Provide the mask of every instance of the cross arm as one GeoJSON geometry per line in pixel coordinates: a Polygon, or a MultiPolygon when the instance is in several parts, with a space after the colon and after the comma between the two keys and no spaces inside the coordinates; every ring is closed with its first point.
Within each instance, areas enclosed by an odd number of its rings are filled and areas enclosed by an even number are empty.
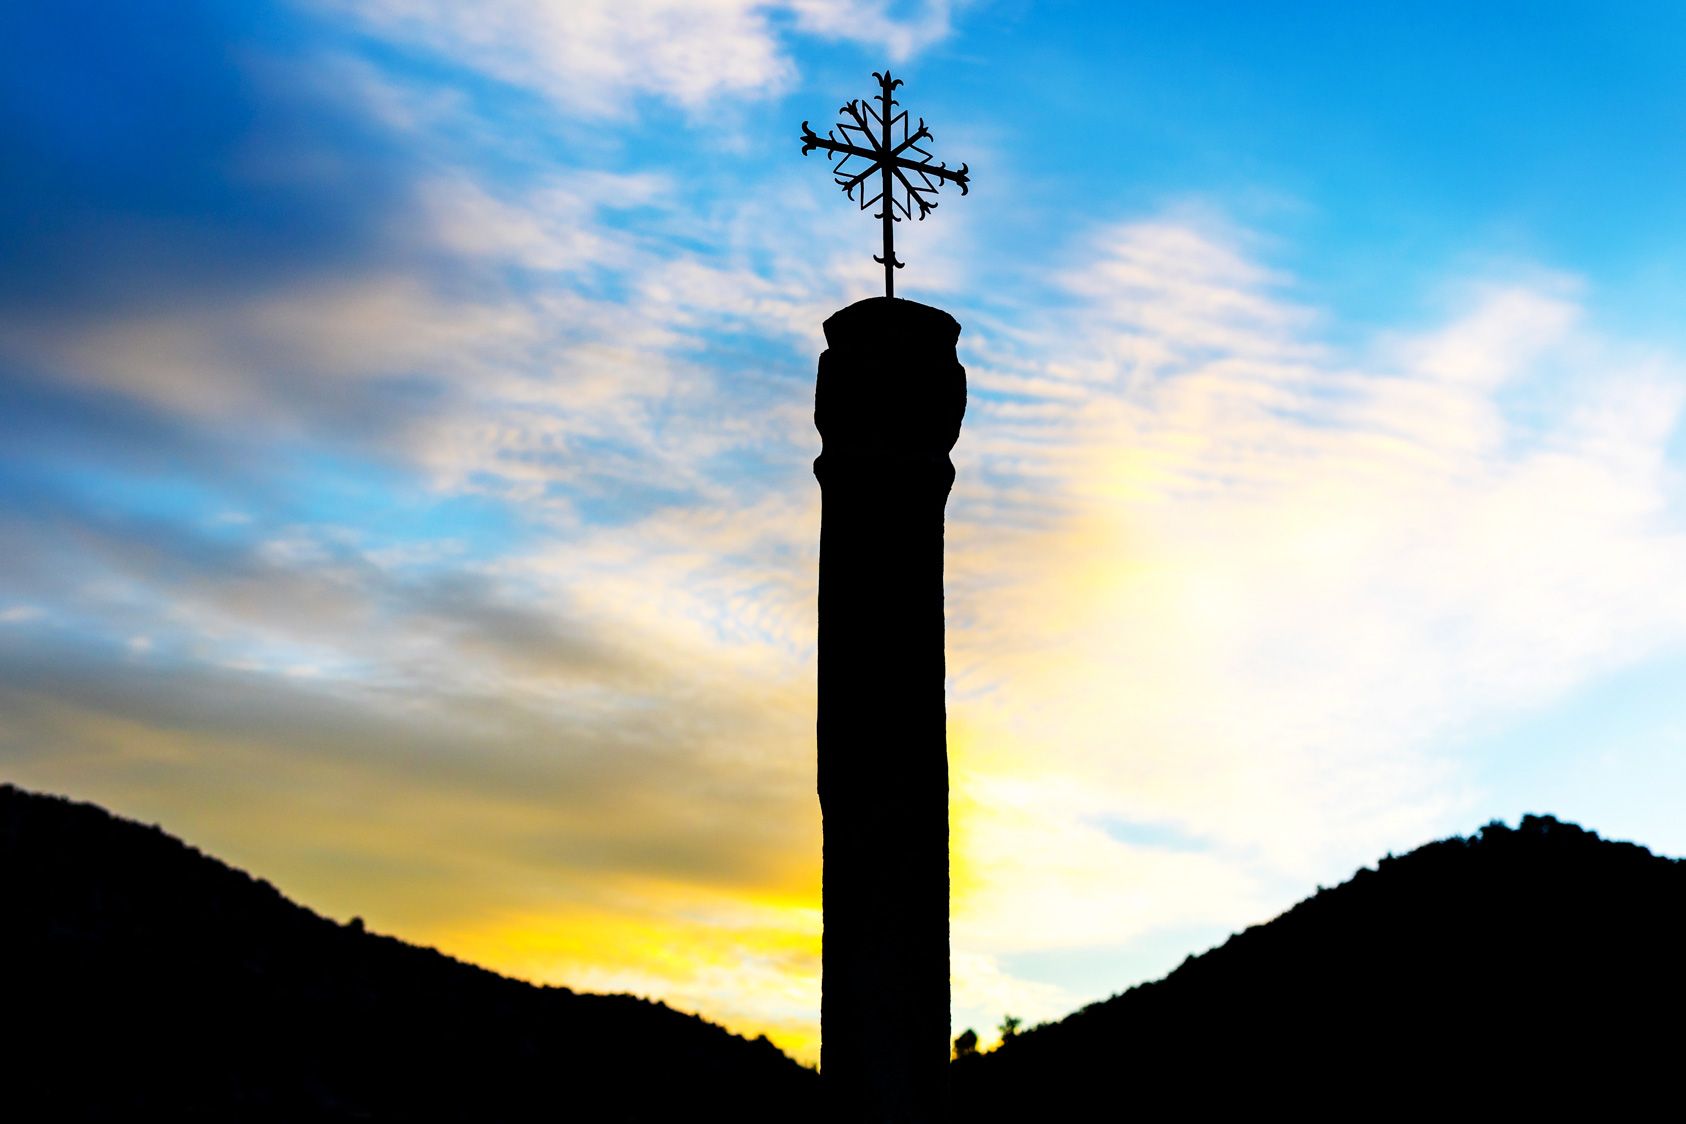
{"type": "Polygon", "coordinates": [[[895,177],[906,191],[906,198],[918,207],[921,221],[938,205],[934,202],[926,201],[925,193],[932,192],[932,188],[917,188],[909,181],[900,168],[892,166],[892,171],[895,177]]]}
{"type": "Polygon", "coordinates": [[[806,121],[803,122],[802,151],[804,155],[816,148],[831,152],[855,156],[874,161],[882,159],[883,153],[815,134],[806,121]]]}
{"type": "Polygon", "coordinates": [[[948,169],[945,164],[934,165],[927,163],[912,161],[900,156],[891,156],[887,162],[895,169],[915,171],[927,176],[954,183],[961,187],[962,195],[969,194],[969,165],[963,163],[959,169],[948,169]]]}
{"type": "Polygon", "coordinates": [[[862,171],[846,179],[835,174],[836,169],[834,167],[834,179],[837,184],[844,188],[846,195],[853,199],[852,191],[869,177],[879,172],[882,165],[875,162],[862,171]]]}
{"type": "MultiPolygon", "coordinates": [[[[840,107],[839,113],[846,113],[855,121],[855,126],[865,136],[869,138],[873,135],[871,126],[861,112],[861,103],[855,100],[851,100],[840,107]]],[[[866,105],[867,112],[877,117],[876,112],[872,110],[871,105],[866,105]]],[[[844,126],[846,134],[848,127],[844,126]]]]}
{"type": "Polygon", "coordinates": [[[918,129],[912,133],[889,154],[893,157],[898,156],[907,149],[913,146],[922,139],[933,139],[922,117],[918,129]]]}

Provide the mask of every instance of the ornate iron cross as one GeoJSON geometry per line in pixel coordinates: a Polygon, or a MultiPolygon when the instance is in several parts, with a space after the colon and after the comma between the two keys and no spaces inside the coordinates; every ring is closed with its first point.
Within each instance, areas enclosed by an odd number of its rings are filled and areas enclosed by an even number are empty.
{"type": "Polygon", "coordinates": [[[835,181],[852,200],[858,197],[861,210],[878,203],[882,210],[873,216],[882,222],[883,255],[873,258],[884,265],[886,297],[894,297],[894,270],[904,266],[894,253],[894,223],[917,212],[921,221],[938,205],[933,198],[942,182],[958,183],[964,196],[969,190],[968,165],[952,171],[943,163],[932,164],[933,155],[918,143],[933,139],[922,117],[916,130],[909,132],[907,112],[894,113],[893,90],[904,83],[886,73],[873,72],[881,87],[876,110],[868,100],[847,102],[838,112],[847,116],[822,138],[813,132],[805,120],[802,125],[803,156],[816,148],[827,151],[835,181]],[[869,196],[869,179],[878,175],[878,194],[869,196]],[[858,172],[849,166],[851,159],[865,162],[858,172]],[[894,144],[893,132],[899,127],[903,139],[894,144]],[[918,153],[920,160],[909,158],[907,152],[918,153]]]}

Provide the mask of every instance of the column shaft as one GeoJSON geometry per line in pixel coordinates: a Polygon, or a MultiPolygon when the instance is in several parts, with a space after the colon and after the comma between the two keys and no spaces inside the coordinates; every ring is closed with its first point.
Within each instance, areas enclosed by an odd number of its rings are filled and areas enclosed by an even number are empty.
{"type": "Polygon", "coordinates": [[[903,300],[874,298],[846,308],[826,322],[828,349],[820,360],[815,416],[825,444],[814,470],[822,489],[819,631],[818,784],[824,826],[822,1076],[836,1119],[851,1124],[928,1124],[946,1120],[949,1041],[948,829],[943,588],[943,517],[954,472],[949,456],[965,406],[964,372],[954,354],[960,326],[945,312],[903,300]]]}

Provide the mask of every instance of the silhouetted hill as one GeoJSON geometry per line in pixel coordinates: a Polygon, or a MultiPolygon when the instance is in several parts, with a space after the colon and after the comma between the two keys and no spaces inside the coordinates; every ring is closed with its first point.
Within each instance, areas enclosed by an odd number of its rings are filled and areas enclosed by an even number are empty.
{"type": "Polygon", "coordinates": [[[1686,865],[1546,817],[1527,816],[1516,830],[1494,823],[1472,837],[1446,839],[1383,862],[1184,963],[1169,975],[1016,1037],[998,1050],[954,1064],[955,1119],[1137,1118],[1153,1120],[1285,1109],[1294,1118],[1386,1119],[1402,1108],[1431,1119],[1465,1119],[1475,1111],[1529,1108],[1558,1118],[1572,1105],[1601,1119],[1636,1119],[1634,1106],[1651,1099],[1645,1118],[1680,1118],[1686,1041],[1686,865]]]}
{"type": "Polygon", "coordinates": [[[329,921],[287,900],[275,888],[198,852],[159,830],[111,816],[99,808],[0,785],[0,1005],[10,1045],[0,1079],[0,1119],[429,1120],[665,1121],[698,1118],[787,1122],[808,1117],[818,1078],[762,1039],[751,1041],[659,1003],[528,985],[404,942],[329,921]]]}

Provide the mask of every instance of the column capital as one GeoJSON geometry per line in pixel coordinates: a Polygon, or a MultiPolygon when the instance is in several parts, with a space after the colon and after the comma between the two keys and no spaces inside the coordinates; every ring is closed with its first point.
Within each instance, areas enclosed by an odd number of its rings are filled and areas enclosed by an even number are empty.
{"type": "Polygon", "coordinates": [[[821,356],[815,403],[815,422],[829,451],[923,460],[933,456],[944,457],[957,441],[966,403],[965,375],[955,352],[962,326],[942,309],[901,299],[874,296],[838,311],[823,324],[829,350],[821,356]]]}

